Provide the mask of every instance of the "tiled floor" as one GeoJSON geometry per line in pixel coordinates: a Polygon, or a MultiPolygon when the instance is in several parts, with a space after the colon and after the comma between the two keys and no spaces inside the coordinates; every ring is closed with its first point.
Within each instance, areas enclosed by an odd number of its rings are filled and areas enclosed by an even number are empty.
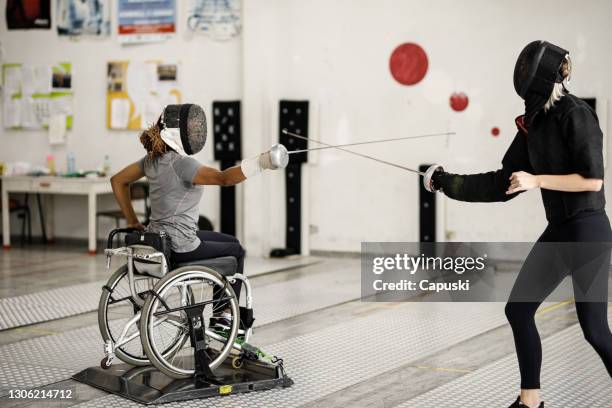
{"type": "MultiPolygon", "coordinates": [[[[253,343],[284,358],[287,372],[296,382],[291,388],[229,397],[172,404],[167,406],[264,407],[412,407],[507,406],[516,397],[518,379],[511,335],[503,314],[503,303],[369,303],[360,301],[360,259],[346,258],[323,258],[317,264],[311,259],[272,264],[264,260],[251,261],[246,268],[252,278],[257,322],[253,343]],[[284,270],[269,275],[264,272],[279,269],[284,270]]],[[[25,321],[31,318],[25,310],[44,303],[50,294],[62,297],[63,309],[52,316],[56,320],[0,331],[0,395],[11,387],[39,386],[52,383],[56,386],[77,386],[78,398],[55,406],[80,405],[86,407],[132,406],[136,404],[68,380],[71,374],[90,365],[96,365],[103,354],[94,311],[100,281],[108,276],[101,256],[91,257],[72,250],[50,250],[14,250],[0,253],[0,311],[2,298],[13,297],[11,313],[25,321]]],[[[543,377],[546,398],[554,406],[612,406],[611,382],[597,357],[583,340],[576,321],[572,303],[549,304],[538,317],[538,324],[544,341],[545,361],[543,377]]],[[[16,401],[0,396],[0,405],[10,407],[41,406],[33,401],[16,401]]]]}

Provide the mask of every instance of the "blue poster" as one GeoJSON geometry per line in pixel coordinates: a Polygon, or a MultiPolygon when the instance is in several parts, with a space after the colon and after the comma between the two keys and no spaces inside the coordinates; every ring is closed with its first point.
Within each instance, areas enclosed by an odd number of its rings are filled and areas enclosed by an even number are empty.
{"type": "Polygon", "coordinates": [[[117,12],[118,20],[118,34],[121,42],[142,42],[161,41],[172,37],[176,32],[176,4],[175,0],[118,0],[118,8],[117,12]]]}

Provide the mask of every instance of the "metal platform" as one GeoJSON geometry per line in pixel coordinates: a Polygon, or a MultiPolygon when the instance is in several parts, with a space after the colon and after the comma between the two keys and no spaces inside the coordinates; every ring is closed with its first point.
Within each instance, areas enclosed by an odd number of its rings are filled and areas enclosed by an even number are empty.
{"type": "Polygon", "coordinates": [[[293,381],[286,375],[280,366],[258,362],[245,361],[241,369],[233,369],[229,360],[215,371],[215,375],[221,385],[189,379],[177,380],[168,377],[153,367],[133,367],[125,364],[115,365],[105,371],[99,367],[90,367],[74,375],[73,379],[122,397],[146,405],[191,400],[268,390],[280,387],[284,388],[293,385],[293,381]]]}
{"type": "MultiPolygon", "coordinates": [[[[351,319],[340,324],[264,347],[267,352],[283,356],[285,364],[295,382],[295,386],[285,389],[277,389],[259,393],[171,404],[182,408],[195,407],[233,408],[238,407],[261,408],[280,408],[299,406],[344,389],[349,386],[375,376],[381,375],[394,368],[443,350],[452,345],[504,324],[503,304],[429,304],[390,305],[388,310],[366,316],[346,316],[351,319]],[[466,320],[464,316],[478,314],[479,318],[466,320]]],[[[80,408],[92,407],[101,408],[110,407],[135,407],[139,405],[113,395],[92,400],[80,405],[80,408]]]]}

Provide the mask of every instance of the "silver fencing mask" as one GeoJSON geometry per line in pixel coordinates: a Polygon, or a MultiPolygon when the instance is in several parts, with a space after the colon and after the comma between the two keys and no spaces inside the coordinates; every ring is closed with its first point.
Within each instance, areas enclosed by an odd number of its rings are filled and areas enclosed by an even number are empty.
{"type": "Polygon", "coordinates": [[[207,136],[207,124],[205,112],[199,105],[193,104],[173,104],[165,107],[158,123],[162,140],[169,146],[178,153],[185,156],[195,154],[202,150],[205,144],[207,136]]]}

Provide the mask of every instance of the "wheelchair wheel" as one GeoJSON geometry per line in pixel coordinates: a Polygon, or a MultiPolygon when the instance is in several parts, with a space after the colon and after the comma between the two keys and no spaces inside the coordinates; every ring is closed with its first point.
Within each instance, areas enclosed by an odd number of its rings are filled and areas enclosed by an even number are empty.
{"type": "Polygon", "coordinates": [[[161,351],[168,348],[169,338],[168,333],[173,331],[182,332],[188,331],[188,320],[185,306],[207,302],[202,314],[207,329],[205,338],[211,369],[215,369],[226,359],[233,347],[238,331],[240,318],[238,302],[232,288],[221,275],[209,268],[198,266],[187,266],[176,270],[167,275],[158,282],[153,290],[157,295],[148,297],[143,307],[140,326],[143,347],[152,364],[165,374],[174,378],[187,378],[195,375],[194,356],[195,349],[186,341],[182,349],[170,356],[164,355],[161,351]],[[232,318],[231,327],[223,333],[215,332],[209,329],[209,322],[214,313],[228,308],[232,318]]]}
{"type": "MultiPolygon", "coordinates": [[[[127,322],[139,312],[140,308],[132,301],[127,272],[127,265],[123,265],[112,274],[101,294],[98,309],[98,322],[101,335],[105,343],[110,340],[113,344],[117,342],[127,322]]],[[[115,355],[125,363],[136,366],[145,366],[151,364],[142,347],[139,333],[127,343],[115,349],[115,355]]],[[[143,294],[153,289],[157,279],[150,277],[135,275],[135,285],[137,292],[143,294]]],[[[187,339],[188,335],[175,340],[173,349],[165,349],[165,354],[178,350],[187,339]]],[[[128,337],[135,333],[140,328],[136,322],[128,331],[128,337]]]]}

